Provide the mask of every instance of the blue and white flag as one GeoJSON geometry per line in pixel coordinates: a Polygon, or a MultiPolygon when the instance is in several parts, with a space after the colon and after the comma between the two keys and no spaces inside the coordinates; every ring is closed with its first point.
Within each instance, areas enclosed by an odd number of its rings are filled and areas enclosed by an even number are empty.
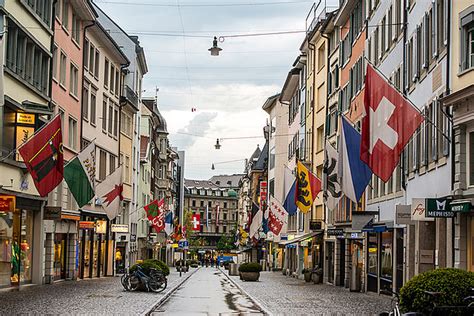
{"type": "Polygon", "coordinates": [[[166,234],[169,236],[172,234],[173,230],[173,213],[171,210],[165,217],[165,227],[164,229],[166,234]]]}
{"type": "Polygon", "coordinates": [[[293,215],[297,213],[296,198],[296,179],[289,168],[285,167],[284,181],[285,199],[283,206],[286,211],[287,211],[289,215],[293,215]]]}
{"type": "Polygon", "coordinates": [[[342,123],[341,136],[339,155],[340,156],[339,163],[342,163],[341,170],[342,168],[342,179],[341,184],[343,193],[350,199],[356,203],[359,201],[366,188],[370,181],[372,176],[372,172],[368,166],[360,159],[360,152],[361,136],[344,117],[341,116],[342,123]]]}

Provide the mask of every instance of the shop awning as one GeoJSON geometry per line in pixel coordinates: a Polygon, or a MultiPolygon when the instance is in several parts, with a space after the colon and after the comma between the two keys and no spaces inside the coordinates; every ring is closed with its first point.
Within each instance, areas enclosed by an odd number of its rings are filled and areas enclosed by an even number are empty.
{"type": "Polygon", "coordinates": [[[280,241],[279,244],[280,245],[286,246],[287,245],[296,243],[307,239],[323,233],[322,231],[320,232],[313,232],[300,236],[293,238],[295,239],[289,240],[280,241]]]}
{"type": "Polygon", "coordinates": [[[252,247],[246,247],[240,250],[235,251],[236,254],[240,254],[248,251],[252,249],[252,247]]]}
{"type": "Polygon", "coordinates": [[[374,214],[371,212],[359,212],[362,214],[357,214],[353,213],[352,220],[352,227],[351,227],[353,231],[361,231],[368,225],[370,225],[369,222],[373,222],[374,218],[374,214]]]}

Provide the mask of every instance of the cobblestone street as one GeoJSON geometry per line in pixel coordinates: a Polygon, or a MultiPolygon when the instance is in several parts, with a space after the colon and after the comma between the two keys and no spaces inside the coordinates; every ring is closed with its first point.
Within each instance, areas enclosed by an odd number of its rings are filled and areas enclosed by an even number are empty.
{"type": "MultiPolygon", "coordinates": [[[[177,285],[181,281],[178,273],[171,267],[171,273],[168,277],[168,285],[166,290],[161,293],[135,292],[125,292],[120,282],[120,277],[110,277],[78,281],[71,281],[59,282],[51,285],[23,287],[22,291],[0,292],[0,315],[30,314],[57,314],[117,315],[140,315],[149,311],[165,293],[177,285]]],[[[182,275],[181,280],[187,277],[193,270],[186,274],[182,275]]]]}
{"type": "Polygon", "coordinates": [[[278,272],[261,272],[260,279],[258,282],[242,282],[238,276],[229,277],[234,281],[246,292],[251,296],[269,312],[276,315],[373,315],[390,309],[390,298],[374,294],[356,293],[343,288],[329,285],[308,283],[294,278],[287,277],[278,272]]]}

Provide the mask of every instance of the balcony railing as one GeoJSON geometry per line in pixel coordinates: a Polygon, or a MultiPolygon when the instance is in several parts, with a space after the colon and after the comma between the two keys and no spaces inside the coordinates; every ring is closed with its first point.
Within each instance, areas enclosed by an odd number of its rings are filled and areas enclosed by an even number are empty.
{"type": "Polygon", "coordinates": [[[139,104],[138,99],[138,95],[134,92],[132,88],[131,88],[127,85],[125,85],[124,88],[124,94],[122,97],[123,100],[128,102],[132,104],[134,107],[138,108],[139,104]]]}
{"type": "Polygon", "coordinates": [[[327,0],[318,0],[318,2],[315,2],[311,8],[306,18],[306,32],[307,34],[311,33],[319,22],[323,21],[326,17],[327,14],[337,10],[339,6],[335,5],[327,5],[327,0]]]}

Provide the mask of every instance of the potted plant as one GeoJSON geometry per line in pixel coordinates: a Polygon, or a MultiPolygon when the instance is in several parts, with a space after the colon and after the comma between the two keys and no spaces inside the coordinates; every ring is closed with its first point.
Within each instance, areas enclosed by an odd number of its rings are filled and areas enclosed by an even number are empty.
{"type": "Polygon", "coordinates": [[[262,266],[257,263],[251,262],[249,263],[245,263],[239,266],[239,270],[241,278],[244,281],[258,281],[260,275],[260,271],[262,271],[262,266]]]}
{"type": "Polygon", "coordinates": [[[311,277],[314,284],[316,284],[321,283],[322,279],[323,271],[319,266],[315,266],[312,271],[311,277]]]}
{"type": "Polygon", "coordinates": [[[304,275],[304,279],[306,282],[310,282],[312,279],[312,270],[310,269],[304,268],[302,271],[302,272],[304,275]]]}

